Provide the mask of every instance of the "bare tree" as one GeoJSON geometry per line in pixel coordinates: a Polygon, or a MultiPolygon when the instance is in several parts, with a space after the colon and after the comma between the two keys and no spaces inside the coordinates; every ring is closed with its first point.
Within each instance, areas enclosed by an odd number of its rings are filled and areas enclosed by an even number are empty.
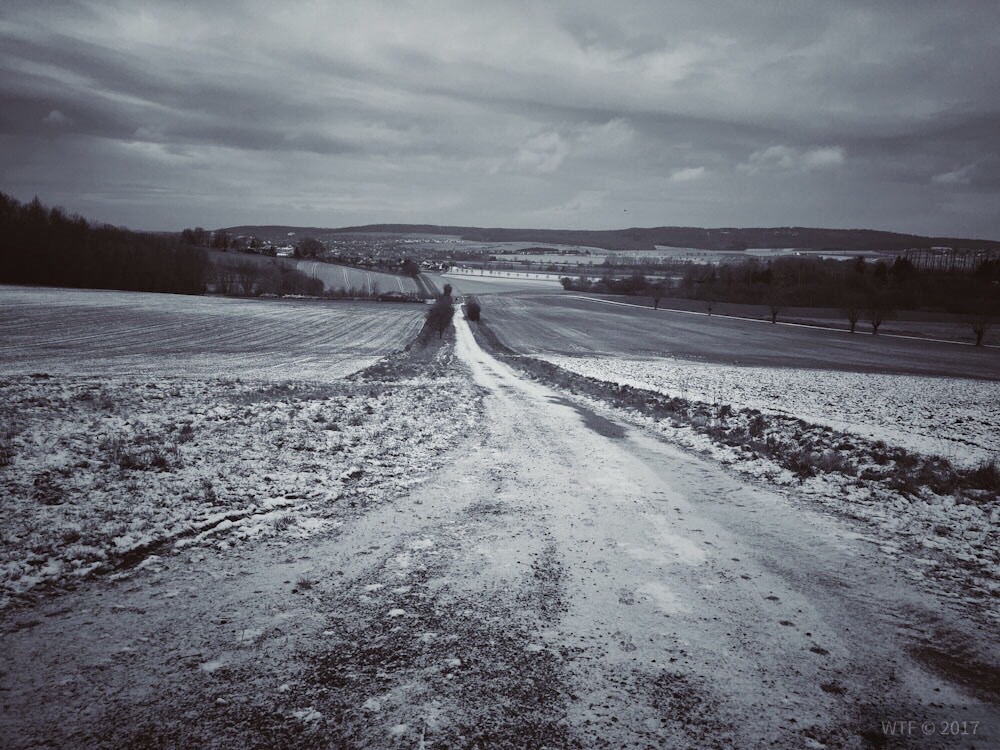
{"type": "Polygon", "coordinates": [[[881,325],[892,313],[892,308],[890,296],[883,292],[877,292],[872,295],[867,313],[872,327],[872,334],[877,335],[878,329],[881,325]]]}
{"type": "Polygon", "coordinates": [[[465,305],[466,317],[471,321],[479,321],[481,314],[481,305],[475,298],[469,297],[465,305]]]}
{"type": "Polygon", "coordinates": [[[294,256],[298,258],[317,257],[321,256],[325,250],[323,243],[312,237],[307,236],[298,242],[294,250],[294,256]]]}
{"type": "Polygon", "coordinates": [[[416,278],[420,273],[420,268],[418,264],[411,259],[408,258],[404,260],[401,270],[404,274],[413,278],[416,278]]]}
{"type": "Polygon", "coordinates": [[[219,229],[212,233],[211,247],[227,251],[229,247],[229,241],[230,239],[228,233],[225,229],[219,229]]]}
{"type": "Polygon", "coordinates": [[[849,330],[852,334],[856,332],[856,325],[861,320],[864,306],[860,298],[857,295],[851,294],[846,297],[843,312],[848,321],[850,326],[849,330]]]}
{"type": "Polygon", "coordinates": [[[651,282],[647,285],[645,290],[647,294],[652,300],[654,309],[658,309],[661,300],[667,294],[669,287],[669,279],[664,279],[651,282]]]}
{"type": "Polygon", "coordinates": [[[258,282],[260,274],[257,264],[252,261],[242,261],[235,266],[234,273],[242,289],[242,293],[247,296],[253,296],[257,291],[258,282]]]}
{"type": "Polygon", "coordinates": [[[967,321],[971,327],[975,336],[975,346],[983,346],[983,341],[986,334],[994,324],[997,316],[984,305],[967,317],[967,321]]]}
{"type": "Polygon", "coordinates": [[[276,261],[271,261],[267,266],[261,269],[261,273],[258,282],[257,291],[261,294],[277,295],[282,291],[282,275],[279,267],[276,261]]]}
{"type": "Polygon", "coordinates": [[[776,324],[778,315],[784,306],[784,300],[781,291],[773,286],[771,286],[768,291],[767,296],[768,306],[770,314],[770,320],[772,324],[776,324]]]}
{"type": "Polygon", "coordinates": [[[215,263],[213,271],[213,279],[215,283],[215,291],[220,294],[228,296],[233,294],[236,286],[236,276],[233,270],[229,265],[221,263],[215,263]]]}

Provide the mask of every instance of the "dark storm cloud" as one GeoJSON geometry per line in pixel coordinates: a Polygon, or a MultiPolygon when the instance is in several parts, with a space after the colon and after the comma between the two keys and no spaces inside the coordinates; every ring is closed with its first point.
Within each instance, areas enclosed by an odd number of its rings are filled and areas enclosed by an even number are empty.
{"type": "Polygon", "coordinates": [[[970,0],[958,6],[927,2],[718,2],[630,0],[613,6],[589,0],[543,4],[519,0],[473,5],[455,1],[346,3],[180,2],[27,3],[15,0],[0,20],[0,188],[24,197],[56,193],[60,202],[117,222],[156,227],[264,222],[334,224],[385,221],[608,227],[629,224],[864,224],[907,231],[1000,236],[997,194],[1000,39],[996,3],[970,0]]]}
{"type": "Polygon", "coordinates": [[[15,134],[37,133],[39,122],[53,110],[67,115],[75,133],[105,138],[146,140],[154,137],[164,142],[213,144],[238,149],[292,149],[334,154],[351,150],[343,141],[295,129],[292,123],[308,123],[325,114],[329,101],[322,105],[285,98],[268,82],[263,86],[252,78],[253,66],[245,68],[243,80],[215,77],[206,69],[199,77],[168,75],[150,67],[140,57],[58,35],[45,44],[15,40],[0,56],[0,71],[4,72],[0,93],[4,105],[3,132],[15,134]]]}

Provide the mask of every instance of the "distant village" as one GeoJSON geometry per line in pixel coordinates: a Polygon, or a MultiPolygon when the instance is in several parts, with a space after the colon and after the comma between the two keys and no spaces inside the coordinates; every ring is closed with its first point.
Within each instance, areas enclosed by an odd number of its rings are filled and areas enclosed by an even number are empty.
{"type": "Polygon", "coordinates": [[[283,258],[311,259],[373,270],[410,274],[415,269],[407,268],[412,262],[419,271],[447,271],[454,263],[442,253],[428,252],[424,247],[429,244],[453,245],[452,241],[427,239],[414,240],[406,238],[348,236],[318,239],[309,235],[298,236],[298,232],[288,232],[281,238],[230,233],[227,229],[211,231],[199,229],[184,229],[180,237],[185,243],[217,250],[283,258]]]}

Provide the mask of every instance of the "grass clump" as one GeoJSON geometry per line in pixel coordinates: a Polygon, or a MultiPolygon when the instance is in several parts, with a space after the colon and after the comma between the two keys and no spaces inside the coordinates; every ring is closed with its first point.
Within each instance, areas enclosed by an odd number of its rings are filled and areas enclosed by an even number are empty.
{"type": "Polygon", "coordinates": [[[136,436],[131,438],[123,434],[106,436],[99,444],[99,450],[103,452],[106,462],[123,470],[158,471],[168,471],[179,467],[181,463],[177,443],[163,443],[157,437],[149,435],[136,436]]]}
{"type": "Polygon", "coordinates": [[[0,468],[8,466],[12,463],[15,455],[15,450],[12,437],[8,434],[0,434],[0,468]]]}
{"type": "Polygon", "coordinates": [[[973,470],[969,474],[967,478],[970,485],[975,489],[980,489],[996,493],[1000,492],[1000,465],[995,457],[982,462],[973,470]]]}
{"type": "Polygon", "coordinates": [[[0,412],[0,468],[8,466],[12,463],[16,453],[14,441],[16,437],[22,429],[22,424],[17,420],[15,412],[10,411],[0,412]]]}

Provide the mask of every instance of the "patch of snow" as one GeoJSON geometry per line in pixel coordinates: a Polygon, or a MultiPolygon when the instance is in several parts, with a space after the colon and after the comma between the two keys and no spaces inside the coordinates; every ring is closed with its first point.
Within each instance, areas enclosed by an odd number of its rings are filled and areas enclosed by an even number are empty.
{"type": "Polygon", "coordinates": [[[689,606],[685,604],[675,592],[671,590],[662,582],[654,581],[644,583],[637,588],[639,592],[646,595],[661,611],[667,614],[684,613],[691,611],[689,606]]]}
{"type": "Polygon", "coordinates": [[[226,661],[222,659],[214,659],[216,660],[211,660],[200,665],[200,670],[208,673],[212,673],[224,667],[226,663],[226,661]]]}
{"type": "Polygon", "coordinates": [[[291,716],[305,723],[309,723],[321,721],[323,719],[323,715],[318,711],[312,707],[292,711],[291,716]]]}

